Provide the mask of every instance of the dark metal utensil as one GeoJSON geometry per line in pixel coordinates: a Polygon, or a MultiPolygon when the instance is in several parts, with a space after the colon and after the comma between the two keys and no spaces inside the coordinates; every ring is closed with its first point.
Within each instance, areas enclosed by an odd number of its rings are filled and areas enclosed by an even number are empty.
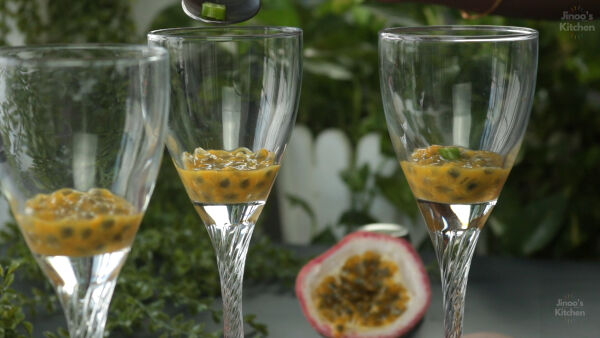
{"type": "Polygon", "coordinates": [[[220,24],[230,24],[245,21],[256,15],[260,8],[260,0],[182,0],[182,7],[185,13],[193,19],[202,21],[207,23],[220,24]]]}

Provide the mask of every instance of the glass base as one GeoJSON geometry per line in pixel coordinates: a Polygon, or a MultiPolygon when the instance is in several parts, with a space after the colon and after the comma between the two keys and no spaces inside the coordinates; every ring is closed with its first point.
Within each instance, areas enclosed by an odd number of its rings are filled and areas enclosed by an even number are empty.
{"type": "Polygon", "coordinates": [[[220,276],[223,304],[224,338],[244,338],[244,327],[242,311],[242,296],[243,278],[246,256],[256,221],[264,206],[264,202],[242,204],[220,205],[210,205],[195,203],[196,209],[205,224],[215,251],[220,276]]]}
{"type": "Polygon", "coordinates": [[[430,236],[436,250],[437,259],[440,267],[443,297],[444,321],[445,338],[458,338],[462,337],[462,330],[465,298],[468,276],[473,255],[480,232],[479,228],[471,228],[464,230],[430,231],[430,236]]]}
{"type": "Polygon", "coordinates": [[[37,262],[54,287],[63,308],[67,321],[69,332],[71,338],[99,338],[103,337],[109,306],[116,283],[117,278],[129,252],[129,248],[123,250],[86,257],[50,256],[35,255],[37,262]]]}

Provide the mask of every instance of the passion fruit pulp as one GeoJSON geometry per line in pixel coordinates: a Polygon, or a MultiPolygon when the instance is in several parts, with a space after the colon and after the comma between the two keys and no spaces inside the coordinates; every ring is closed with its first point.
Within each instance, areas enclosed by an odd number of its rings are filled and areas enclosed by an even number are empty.
{"type": "Polygon", "coordinates": [[[422,318],[430,302],[431,296],[429,281],[422,262],[410,243],[405,240],[386,235],[367,232],[357,232],[347,236],[336,245],[303,267],[296,280],[296,291],[303,313],[313,328],[325,337],[355,337],[384,338],[399,337],[410,331],[422,318]]]}

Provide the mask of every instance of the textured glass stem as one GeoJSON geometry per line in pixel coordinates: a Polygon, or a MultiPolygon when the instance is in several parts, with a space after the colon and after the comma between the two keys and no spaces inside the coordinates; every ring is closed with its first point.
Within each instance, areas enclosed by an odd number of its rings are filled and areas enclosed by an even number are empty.
{"type": "Polygon", "coordinates": [[[462,336],[462,329],[465,297],[467,282],[471,261],[480,231],[477,227],[463,230],[430,231],[430,236],[433,242],[440,267],[443,297],[444,319],[445,338],[458,338],[462,336]]]}
{"type": "Polygon", "coordinates": [[[60,300],[66,317],[70,338],[99,338],[103,337],[109,306],[116,283],[116,278],[101,284],[91,284],[90,286],[79,291],[79,286],[75,286],[75,289],[70,291],[60,286],[56,288],[60,300]]]}
{"type": "Polygon", "coordinates": [[[223,302],[224,337],[227,338],[243,338],[244,334],[242,310],[242,290],[244,269],[247,251],[254,227],[254,223],[240,223],[242,224],[212,225],[206,226],[216,254],[221,284],[221,290],[223,302]]]}

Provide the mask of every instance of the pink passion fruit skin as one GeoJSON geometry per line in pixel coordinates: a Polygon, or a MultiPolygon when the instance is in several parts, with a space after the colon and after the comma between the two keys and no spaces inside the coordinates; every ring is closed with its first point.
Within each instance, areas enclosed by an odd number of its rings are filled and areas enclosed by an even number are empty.
{"type": "MultiPolygon", "coordinates": [[[[310,261],[301,269],[297,277],[295,287],[295,292],[299,301],[303,313],[313,328],[324,337],[347,338],[395,338],[403,336],[411,330],[423,317],[431,301],[431,291],[428,277],[420,257],[409,242],[403,239],[370,232],[355,232],[346,236],[339,242],[321,255],[310,261]],[[388,244],[393,244],[399,249],[404,251],[403,255],[407,255],[414,263],[414,267],[419,275],[418,281],[422,289],[422,296],[426,298],[421,300],[420,308],[413,312],[412,318],[399,329],[383,333],[379,332],[348,332],[341,335],[335,332],[332,324],[317,320],[316,316],[311,315],[311,311],[309,307],[310,290],[306,290],[305,285],[313,270],[318,269],[329,259],[345,247],[361,240],[370,240],[379,242],[381,244],[368,249],[377,251],[377,247],[384,247],[388,244]]],[[[328,275],[327,271],[323,271],[322,278],[328,275]]],[[[352,254],[359,254],[363,251],[360,249],[352,254]]]]}

